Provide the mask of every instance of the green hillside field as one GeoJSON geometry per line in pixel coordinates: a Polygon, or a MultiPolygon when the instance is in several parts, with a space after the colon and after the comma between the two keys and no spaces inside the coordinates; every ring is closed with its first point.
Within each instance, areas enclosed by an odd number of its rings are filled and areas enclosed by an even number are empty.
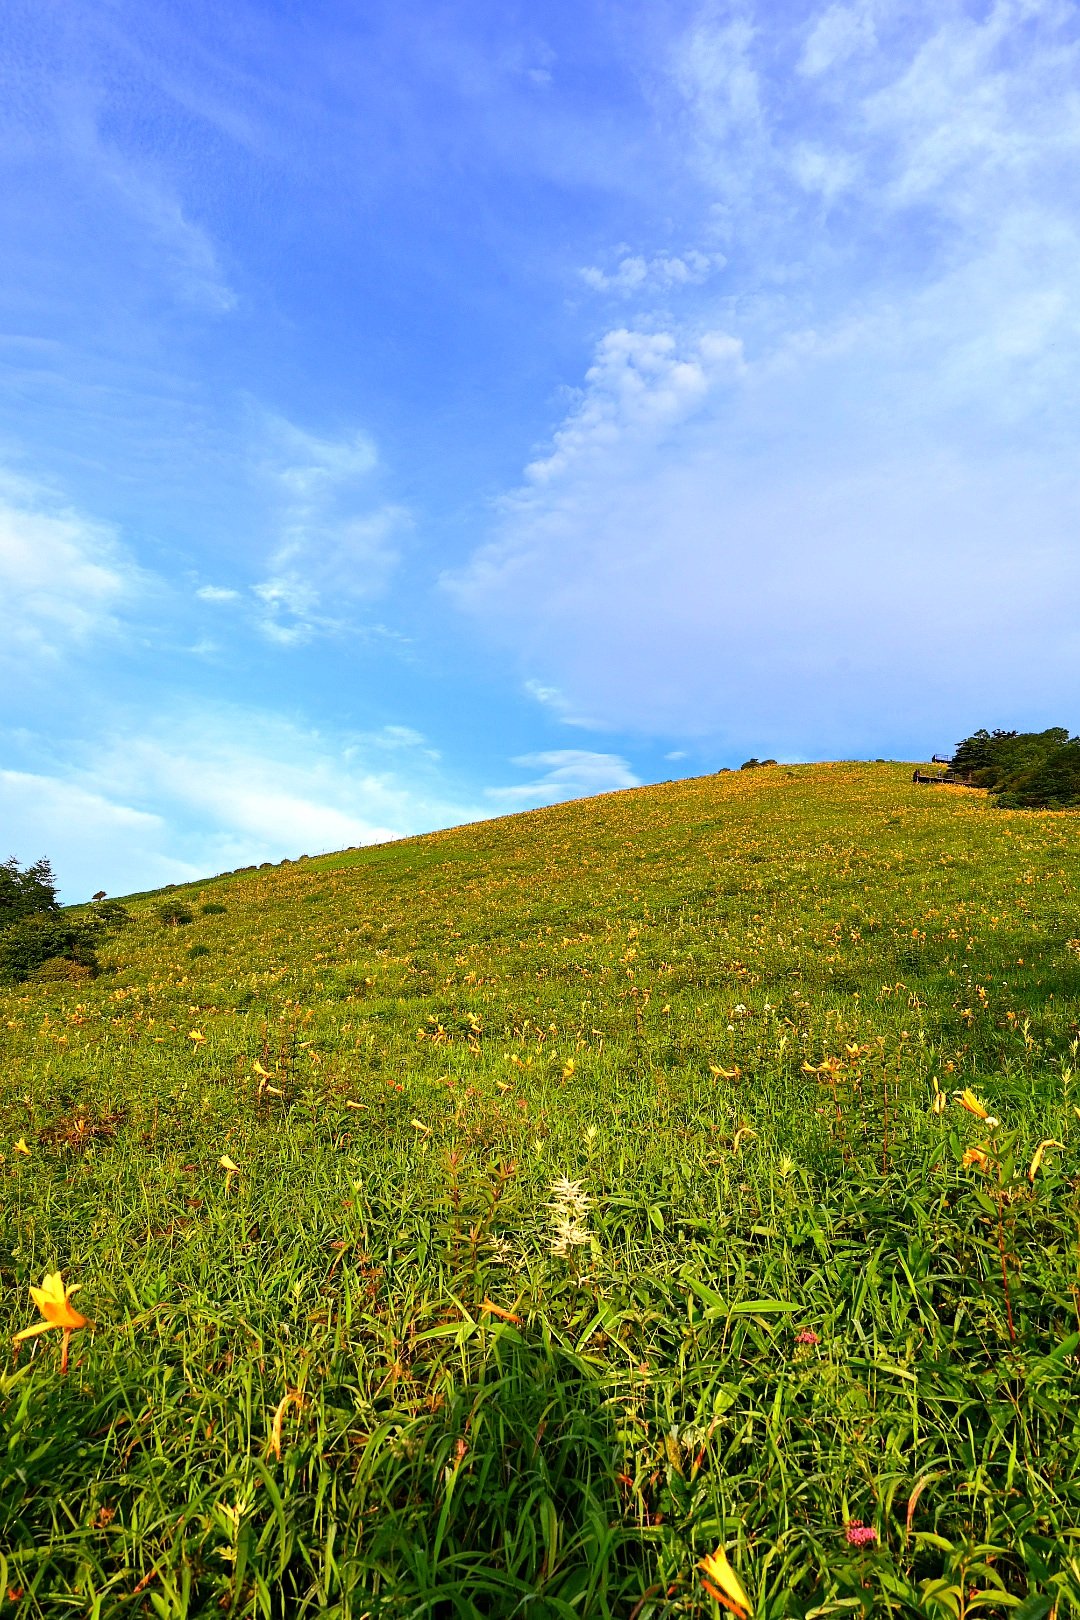
{"type": "Polygon", "coordinates": [[[235,874],[128,902],[136,922],[104,947],[99,977],[47,979],[0,993],[0,1616],[549,1617],[989,1615],[1031,1620],[1080,1614],[1080,905],[1080,814],[997,810],[975,789],[912,786],[910,764],[764,768],[639,789],[383,846],[235,874]],[[66,1374],[60,1330],[11,1343],[38,1316],[28,1288],[59,1269],[92,1326],[73,1331],[66,1374]],[[162,902],[190,907],[191,923],[162,922],[162,902]]]}

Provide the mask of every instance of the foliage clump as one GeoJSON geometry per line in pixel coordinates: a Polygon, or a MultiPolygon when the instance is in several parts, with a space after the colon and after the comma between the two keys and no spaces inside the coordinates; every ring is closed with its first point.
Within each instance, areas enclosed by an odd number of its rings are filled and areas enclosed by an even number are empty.
{"type": "Polygon", "coordinates": [[[187,925],[193,922],[194,915],[190,908],[178,901],[168,901],[157,908],[157,919],[163,926],[176,927],[187,925]]]}
{"type": "Polygon", "coordinates": [[[59,910],[54,876],[48,859],[42,859],[21,869],[16,859],[12,857],[0,864],[0,930],[24,918],[39,913],[54,913],[59,910]]]}
{"type": "Polygon", "coordinates": [[[80,912],[62,909],[56,897],[56,883],[50,864],[46,858],[21,868],[14,856],[0,865],[0,984],[17,984],[32,978],[59,981],[92,977],[100,969],[94,945],[106,935],[129,925],[132,917],[120,903],[102,898],[80,912]]]}
{"type": "Polygon", "coordinates": [[[1004,808],[1062,809],[1080,807],[1080,736],[1071,737],[1065,727],[1053,727],[1036,734],[997,729],[992,732],[982,729],[961,741],[952,760],[952,770],[970,785],[984,788],[997,795],[997,803],[1004,808]]]}

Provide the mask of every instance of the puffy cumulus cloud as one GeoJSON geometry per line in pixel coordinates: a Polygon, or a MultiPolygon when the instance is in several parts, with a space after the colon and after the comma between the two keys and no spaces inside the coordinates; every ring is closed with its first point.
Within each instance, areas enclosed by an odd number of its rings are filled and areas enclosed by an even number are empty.
{"type": "Polygon", "coordinates": [[[9,657],[44,656],[53,658],[117,630],[119,613],[148,583],[112,529],[59,502],[49,493],[22,479],[0,477],[0,593],[5,609],[4,641],[9,657]]]}
{"type": "Polygon", "coordinates": [[[519,808],[589,796],[640,785],[640,781],[624,758],[614,754],[580,750],[548,750],[518,756],[511,762],[516,766],[542,773],[527,782],[509,786],[491,787],[485,790],[487,797],[498,805],[519,808]]]}
{"type": "Polygon", "coordinates": [[[620,297],[670,292],[681,288],[701,285],[727,262],[724,255],[691,249],[681,255],[659,254],[647,259],[639,255],[624,255],[612,271],[607,272],[596,266],[583,267],[579,273],[581,280],[594,291],[620,297]]]}
{"type": "Polygon", "coordinates": [[[342,629],[355,606],[383,595],[399,561],[401,544],[413,525],[409,512],[398,504],[378,500],[369,486],[379,460],[370,437],[357,431],[335,438],[319,437],[275,416],[264,427],[263,475],[273,495],[278,538],[268,560],[268,576],[253,587],[263,634],[282,645],[303,644],[319,634],[342,629]]]}
{"type": "MultiPolygon", "coordinates": [[[[550,451],[526,467],[526,477],[532,487],[551,485],[585,464],[633,453],[636,443],[653,439],[689,416],[700,406],[715,383],[737,377],[743,365],[741,343],[723,332],[711,332],[682,346],[671,332],[642,332],[619,327],[603,336],[573,408],[555,434],[550,451]]],[[[530,496],[527,490],[517,503],[529,504],[530,496]]]]}

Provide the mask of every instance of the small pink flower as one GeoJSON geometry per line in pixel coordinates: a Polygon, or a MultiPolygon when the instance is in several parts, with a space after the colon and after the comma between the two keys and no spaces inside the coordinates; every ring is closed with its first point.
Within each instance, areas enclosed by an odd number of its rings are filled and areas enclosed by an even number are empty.
{"type": "Polygon", "coordinates": [[[845,1527],[845,1533],[848,1544],[855,1547],[866,1547],[876,1545],[878,1539],[876,1530],[866,1525],[861,1521],[855,1520],[847,1523],[845,1527]]]}
{"type": "Polygon", "coordinates": [[[801,1330],[796,1334],[794,1342],[798,1345],[816,1346],[820,1341],[819,1336],[811,1330],[801,1330]]]}

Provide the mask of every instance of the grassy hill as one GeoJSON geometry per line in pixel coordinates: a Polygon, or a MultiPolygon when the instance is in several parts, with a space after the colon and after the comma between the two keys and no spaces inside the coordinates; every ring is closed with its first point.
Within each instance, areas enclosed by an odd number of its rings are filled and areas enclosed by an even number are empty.
{"type": "Polygon", "coordinates": [[[0,1276],[6,1334],[35,1320],[27,1287],[59,1267],[97,1328],[75,1331],[65,1376],[56,1331],[26,1341],[0,1361],[0,1613],[5,1615],[646,1617],[720,1613],[718,1575],[698,1562],[723,1546],[757,1615],[1064,1615],[1080,1612],[1078,1109],[1080,815],[995,811],[977,791],[912,787],[909,766],[829,765],[744,772],[635,790],[381,847],[225,876],[170,893],[195,919],[175,927],[158,920],[162,895],[131,901],[137,923],[109,944],[99,978],[26,985],[0,995],[0,1276]]]}

